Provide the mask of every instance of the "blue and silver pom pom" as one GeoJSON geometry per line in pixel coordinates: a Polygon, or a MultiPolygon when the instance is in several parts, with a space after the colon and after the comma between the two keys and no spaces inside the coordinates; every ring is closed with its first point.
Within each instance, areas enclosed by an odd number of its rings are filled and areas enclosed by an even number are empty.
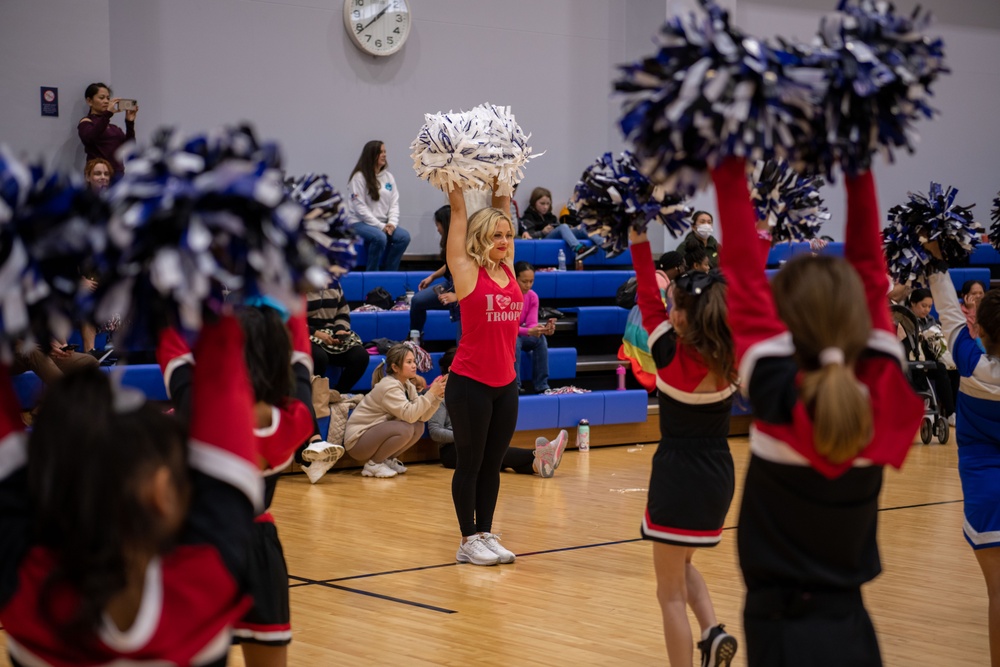
{"type": "Polygon", "coordinates": [[[285,184],[291,199],[301,205],[305,210],[303,221],[305,233],[323,248],[336,273],[345,273],[354,267],[357,261],[357,253],[355,247],[356,237],[348,223],[342,196],[330,183],[327,176],[310,173],[296,178],[287,179],[285,184]]]}
{"type": "Polygon", "coordinates": [[[1000,193],[998,193],[997,197],[994,198],[993,205],[991,212],[991,218],[992,222],[988,237],[991,244],[995,249],[1000,250],[1000,193]]]}
{"type": "Polygon", "coordinates": [[[492,190],[496,180],[498,196],[512,195],[513,187],[523,179],[523,169],[528,160],[541,154],[532,155],[532,149],[527,143],[530,135],[525,135],[508,108],[484,103],[467,112],[426,114],[424,124],[417,137],[411,144],[411,155],[417,175],[446,193],[457,186],[467,189],[492,190]]]}
{"type": "Polygon", "coordinates": [[[40,341],[45,348],[52,339],[64,341],[72,331],[75,321],[88,318],[92,305],[90,294],[82,285],[82,272],[94,269],[92,258],[103,252],[105,243],[104,223],[106,211],[100,199],[86,188],[81,180],[46,172],[41,166],[25,164],[4,147],[0,147],[0,339],[5,357],[16,340],[40,341]]]}
{"type": "Polygon", "coordinates": [[[671,236],[680,237],[690,226],[688,218],[691,211],[682,198],[667,193],[664,187],[656,185],[640,171],[632,154],[626,151],[616,159],[610,153],[606,153],[584,171],[574,191],[573,208],[590,233],[600,235],[606,239],[603,247],[609,255],[616,255],[628,248],[629,229],[644,230],[650,222],[657,221],[665,225],[671,236]]]}
{"type": "Polygon", "coordinates": [[[817,94],[810,82],[801,82],[787,75],[785,70],[799,64],[795,57],[746,35],[730,25],[728,13],[710,0],[700,0],[705,16],[672,17],[663,26],[658,37],[659,53],[639,62],[621,67],[622,74],[614,86],[625,97],[620,125],[625,136],[633,143],[636,159],[643,172],[680,196],[690,196],[709,183],[708,169],[717,165],[724,156],[740,156],[752,160],[789,157],[810,139],[817,94]]]}
{"type": "Polygon", "coordinates": [[[768,222],[773,242],[798,241],[808,241],[818,237],[820,228],[831,217],[818,190],[826,183],[821,176],[804,176],[795,171],[785,160],[757,161],[750,180],[751,196],[758,220],[768,222]]]}
{"type": "Polygon", "coordinates": [[[986,230],[973,218],[971,210],[975,205],[959,206],[954,203],[959,190],[951,187],[943,188],[940,184],[932,182],[927,196],[920,193],[909,193],[909,202],[892,208],[889,212],[889,225],[882,231],[885,254],[889,270],[894,282],[902,284],[912,281],[919,286],[925,284],[931,257],[924,248],[925,243],[937,240],[944,260],[953,265],[966,262],[973,248],[979,244],[981,234],[986,230]]]}
{"type": "Polygon", "coordinates": [[[869,170],[873,154],[882,153],[892,163],[896,151],[902,149],[912,154],[918,135],[914,127],[918,120],[932,117],[937,111],[930,106],[931,88],[937,77],[949,71],[945,66],[942,40],[924,34],[931,22],[931,15],[917,10],[909,17],[897,15],[892,4],[883,0],[841,0],[837,12],[825,16],[821,22],[817,46],[802,47],[799,53],[806,68],[818,67],[823,70],[824,96],[821,113],[816,115],[815,144],[804,150],[804,158],[831,177],[837,165],[850,175],[869,170]]]}
{"type": "Polygon", "coordinates": [[[306,232],[303,207],[288,197],[282,179],[277,145],[258,142],[249,127],[235,127],[186,138],[170,130],[161,131],[151,146],[127,155],[125,176],[107,192],[113,209],[108,229],[110,277],[100,283],[98,319],[117,313],[128,313],[139,334],[148,333],[170,321],[186,329],[198,329],[205,311],[218,311],[228,293],[236,291],[241,298],[264,294],[297,308],[297,292],[323,288],[329,281],[329,263],[306,232]]]}

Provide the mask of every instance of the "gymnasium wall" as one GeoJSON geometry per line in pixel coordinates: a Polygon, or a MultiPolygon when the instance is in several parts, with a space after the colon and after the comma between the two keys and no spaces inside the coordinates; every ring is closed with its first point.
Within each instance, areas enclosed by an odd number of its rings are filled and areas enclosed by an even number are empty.
{"type": "MultiPolygon", "coordinates": [[[[517,198],[525,206],[530,189],[540,184],[552,189],[557,206],[568,197],[582,169],[602,152],[624,148],[616,126],[619,105],[609,95],[616,64],[653,52],[651,38],[667,11],[692,6],[691,0],[410,0],[414,22],[409,43],[397,55],[381,60],[358,52],[343,30],[342,0],[3,0],[0,4],[0,48],[5,93],[0,99],[0,138],[18,150],[51,155],[60,166],[82,167],[83,153],[75,134],[76,121],[86,113],[81,91],[92,80],[107,80],[121,96],[139,98],[138,139],[147,140],[156,126],[171,123],[191,132],[238,120],[252,121],[261,135],[282,142],[289,172],[322,171],[343,187],[365,140],[379,138],[387,142],[390,166],[400,186],[403,223],[415,236],[409,252],[434,253],[438,241],[429,217],[444,197],[414,177],[407,149],[426,112],[466,108],[484,101],[511,105],[537,151],[548,151],[530,164],[517,198]],[[58,119],[39,118],[38,86],[59,85],[62,105],[58,119]]],[[[976,210],[984,220],[1000,181],[1000,136],[991,117],[1000,104],[1000,74],[991,64],[1000,61],[1000,4],[970,0],[932,0],[923,4],[939,11],[937,30],[946,40],[952,74],[938,83],[936,103],[942,118],[921,126],[922,142],[917,156],[898,155],[898,165],[877,168],[883,212],[913,189],[925,189],[932,178],[960,186],[962,200],[980,202],[976,210]]],[[[808,37],[834,0],[735,0],[737,23],[753,34],[808,37]]],[[[834,219],[827,229],[836,239],[842,237],[843,190],[835,186],[825,191],[834,219]]],[[[715,209],[711,192],[695,200],[695,206],[715,209]]],[[[903,0],[901,9],[908,12],[913,3],[903,0]]]]}

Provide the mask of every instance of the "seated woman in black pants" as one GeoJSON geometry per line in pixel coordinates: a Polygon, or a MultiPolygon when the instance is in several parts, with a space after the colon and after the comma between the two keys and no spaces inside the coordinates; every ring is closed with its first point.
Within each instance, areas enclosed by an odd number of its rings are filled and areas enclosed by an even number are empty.
{"type": "Polygon", "coordinates": [[[307,294],[307,321],[312,339],[312,353],[315,375],[325,376],[329,367],[341,368],[341,374],[333,388],[342,393],[349,392],[368,369],[369,355],[356,335],[352,336],[350,328],[350,309],[340,286],[332,284],[325,289],[307,294]],[[356,344],[351,345],[352,337],[356,344]]]}

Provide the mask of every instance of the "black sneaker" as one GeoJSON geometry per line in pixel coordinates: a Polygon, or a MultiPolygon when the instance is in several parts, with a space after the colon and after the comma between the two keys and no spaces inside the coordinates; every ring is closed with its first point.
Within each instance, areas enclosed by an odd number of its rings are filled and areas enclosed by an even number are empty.
{"type": "Polygon", "coordinates": [[[593,254],[597,252],[599,246],[593,245],[581,247],[580,250],[576,252],[575,259],[576,261],[580,261],[593,254]]]}
{"type": "Polygon", "coordinates": [[[737,650],[738,642],[734,637],[725,632],[724,625],[720,624],[711,629],[708,637],[697,644],[702,656],[701,667],[729,667],[737,650]]]}

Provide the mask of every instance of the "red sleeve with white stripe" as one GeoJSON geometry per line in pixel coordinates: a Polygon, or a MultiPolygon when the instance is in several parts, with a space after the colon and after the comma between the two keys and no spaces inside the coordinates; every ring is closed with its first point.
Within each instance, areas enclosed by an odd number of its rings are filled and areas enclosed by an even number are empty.
{"type": "Polygon", "coordinates": [[[253,432],[253,395],[244,358],[242,329],[234,317],[224,317],[216,323],[206,325],[202,330],[194,352],[198,360],[194,368],[190,430],[191,445],[190,466],[205,474],[238,488],[252,501],[257,512],[263,511],[263,491],[256,459],[256,444],[253,432]]]}
{"type": "Polygon", "coordinates": [[[280,469],[287,465],[297,449],[313,434],[314,424],[310,409],[301,400],[289,399],[284,406],[273,409],[272,428],[255,430],[257,438],[257,452],[264,460],[268,470],[280,469]]]}
{"type": "Polygon", "coordinates": [[[305,302],[303,297],[302,307],[295,313],[291,314],[288,324],[292,346],[292,353],[291,364],[302,364],[313,375],[312,345],[306,315],[305,302]]]}
{"type": "MultiPolygon", "coordinates": [[[[636,301],[639,306],[644,329],[652,336],[658,329],[668,329],[664,325],[669,323],[669,315],[662,299],[654,268],[650,245],[647,241],[640,243],[632,244],[631,249],[633,263],[636,273],[636,301]]],[[[652,347],[655,339],[648,344],[652,347]]]]}
{"type": "Polygon", "coordinates": [[[762,244],[756,229],[756,216],[751,205],[743,159],[729,157],[712,172],[719,212],[719,220],[724,242],[720,249],[722,268],[728,282],[727,302],[731,327],[735,343],[737,360],[741,359],[752,345],[785,333],[786,328],[779,318],[763,268],[766,264],[766,256],[761,258],[762,244]]]}
{"type": "Polygon", "coordinates": [[[880,231],[878,202],[873,174],[869,171],[855,177],[845,176],[847,194],[847,221],[845,235],[845,256],[859,274],[865,287],[866,299],[873,328],[895,333],[888,307],[887,291],[889,287],[887,270],[880,231]]]}
{"type": "Polygon", "coordinates": [[[169,326],[160,332],[156,353],[157,362],[160,366],[168,396],[177,401],[179,397],[172,396],[171,379],[175,370],[181,366],[194,365],[194,357],[187,343],[179,331],[169,326]]]}

